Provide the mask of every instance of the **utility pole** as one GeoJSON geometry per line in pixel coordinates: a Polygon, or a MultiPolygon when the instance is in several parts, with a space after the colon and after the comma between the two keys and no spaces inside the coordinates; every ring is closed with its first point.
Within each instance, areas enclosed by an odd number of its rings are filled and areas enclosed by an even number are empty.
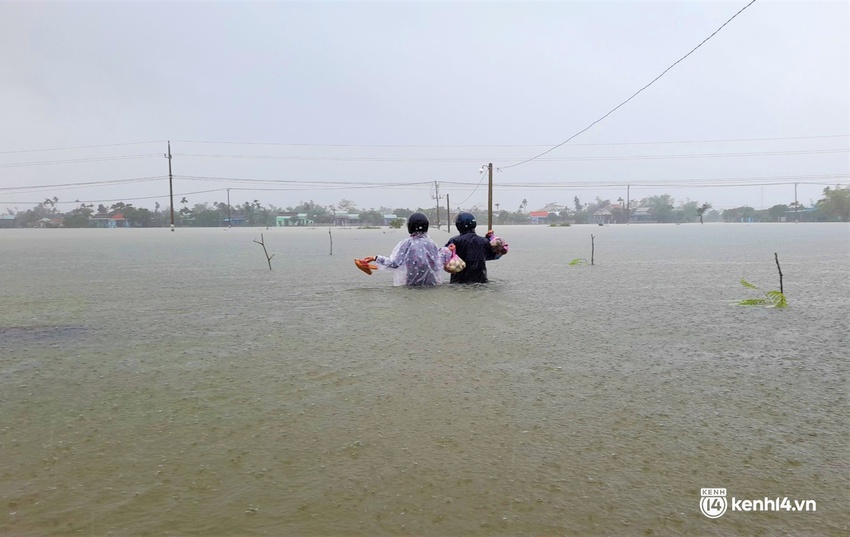
{"type": "Polygon", "coordinates": [[[436,217],[437,221],[436,225],[437,229],[440,229],[440,201],[441,197],[439,194],[439,185],[437,181],[434,181],[435,191],[431,198],[436,200],[436,217]]]}
{"type": "Polygon", "coordinates": [[[231,228],[232,226],[231,208],[230,199],[230,188],[227,188],[227,194],[228,216],[228,227],[231,228]]]}
{"type": "Polygon", "coordinates": [[[172,158],[170,144],[170,139],[168,142],[168,152],[166,156],[168,160],[169,176],[170,204],[171,229],[172,233],[175,229],[174,222],[174,213],[173,190],[172,171],[171,162],[172,158]]]}
{"type": "Polygon", "coordinates": [[[447,204],[447,233],[448,231],[451,235],[451,226],[450,207],[449,194],[446,194],[447,204]]]}
{"type": "Polygon", "coordinates": [[[799,203],[798,205],[797,194],[797,187],[798,183],[794,183],[795,189],[795,204],[794,202],[795,208],[795,223],[799,223],[798,211],[799,203]]]}
{"type": "Polygon", "coordinates": [[[627,205],[626,210],[626,222],[628,226],[630,219],[630,185],[627,185],[627,196],[626,201],[627,205]]]}
{"type": "Polygon", "coordinates": [[[492,221],[493,217],[493,210],[492,212],[493,204],[493,167],[492,163],[488,163],[488,231],[493,229],[492,221]]]}

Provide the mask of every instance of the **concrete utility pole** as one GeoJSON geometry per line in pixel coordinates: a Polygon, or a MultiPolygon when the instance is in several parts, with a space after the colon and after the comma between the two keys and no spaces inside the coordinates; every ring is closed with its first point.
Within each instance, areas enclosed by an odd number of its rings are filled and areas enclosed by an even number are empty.
{"type": "Polygon", "coordinates": [[[441,197],[439,194],[439,185],[437,181],[434,181],[435,191],[431,198],[436,200],[436,221],[437,219],[436,225],[437,229],[440,229],[440,203],[441,197]]]}
{"type": "Polygon", "coordinates": [[[231,228],[232,226],[231,206],[230,201],[230,188],[227,188],[227,194],[228,216],[228,227],[231,228]]]}
{"type": "Polygon", "coordinates": [[[626,205],[627,203],[626,212],[626,221],[627,225],[629,224],[630,216],[630,185],[627,185],[627,194],[626,205]]]}
{"type": "Polygon", "coordinates": [[[795,189],[795,204],[794,202],[795,208],[795,223],[799,223],[798,208],[799,206],[797,198],[797,187],[798,183],[794,183],[795,189]]]}
{"type": "Polygon", "coordinates": [[[174,221],[174,213],[173,190],[172,171],[171,162],[172,158],[170,145],[170,141],[168,141],[168,151],[167,155],[165,155],[168,160],[169,176],[170,203],[171,230],[172,232],[175,230],[174,221]]]}
{"type": "Polygon", "coordinates": [[[493,217],[493,210],[492,212],[493,204],[493,167],[492,163],[488,163],[488,231],[493,229],[492,221],[493,217]]]}
{"type": "Polygon", "coordinates": [[[446,194],[447,204],[447,233],[448,231],[451,235],[451,224],[450,207],[449,194],[446,194]]]}

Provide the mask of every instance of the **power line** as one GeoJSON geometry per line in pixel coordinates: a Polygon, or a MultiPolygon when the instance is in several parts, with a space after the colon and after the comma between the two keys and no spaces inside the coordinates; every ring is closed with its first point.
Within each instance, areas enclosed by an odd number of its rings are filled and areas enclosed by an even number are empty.
{"type": "Polygon", "coordinates": [[[47,185],[21,186],[15,187],[0,187],[0,191],[22,193],[26,193],[26,191],[32,191],[48,189],[61,189],[78,187],[83,188],[94,186],[104,186],[133,183],[147,182],[161,180],[165,179],[165,176],[152,176],[150,177],[145,177],[128,179],[84,182],[71,183],[47,185]]]}
{"type": "MultiPolygon", "coordinates": [[[[846,173],[832,174],[781,175],[720,178],[684,179],[653,181],[642,183],[633,179],[625,179],[614,181],[552,181],[512,183],[502,183],[502,187],[525,188],[617,187],[629,184],[636,186],[646,185],[663,186],[670,184],[681,186],[733,186],[741,182],[759,184],[788,184],[792,183],[829,185],[849,177],[846,173]],[[824,180],[833,180],[825,184],[824,180]]],[[[241,183],[269,185],[279,185],[285,188],[276,188],[268,190],[324,189],[403,188],[420,188],[425,185],[430,185],[432,181],[395,182],[391,183],[372,181],[325,181],[268,179],[228,177],[175,175],[175,179],[200,182],[241,183]]],[[[9,194],[22,194],[48,190],[121,185],[165,180],[166,176],[149,176],[135,178],[101,181],[92,181],[57,184],[10,187],[0,187],[0,191],[9,194]]],[[[475,185],[476,190],[483,182],[484,176],[477,183],[440,180],[441,184],[461,188],[475,185]]]]}
{"type": "MultiPolygon", "coordinates": [[[[644,160],[660,160],[706,158],[777,156],[828,154],[846,153],[850,152],[850,148],[833,149],[795,150],[730,153],[707,153],[685,154],[601,156],[580,156],[547,158],[538,160],[550,162],[587,161],[644,160]]],[[[174,153],[175,156],[202,158],[218,158],[270,160],[321,161],[344,162],[469,162],[476,162],[487,159],[483,157],[323,157],[255,155],[202,154],[174,153]]],[[[515,160],[511,156],[504,160],[515,160]]],[[[506,168],[511,166],[502,166],[506,168]]]]}
{"type": "Polygon", "coordinates": [[[165,139],[160,141],[131,142],[95,145],[80,146],[55,148],[33,149],[18,150],[4,151],[0,151],[0,154],[10,154],[34,152],[58,151],[84,149],[99,148],[125,146],[161,143],[165,143],[165,139]]]}
{"type": "MultiPolygon", "coordinates": [[[[710,158],[725,158],[807,155],[849,153],[850,148],[825,149],[741,152],[648,155],[582,156],[541,158],[536,160],[550,162],[641,160],[664,160],[710,158]]],[[[327,156],[287,156],[263,155],[173,153],[173,156],[196,158],[307,161],[343,162],[387,162],[452,163],[477,162],[488,159],[482,157],[349,157],[327,156]]],[[[106,157],[93,157],[89,158],[0,164],[0,168],[26,167],[46,165],[70,164],[158,157],[159,153],[106,157]]],[[[505,157],[504,160],[520,160],[516,157],[505,157]]],[[[510,166],[501,166],[500,169],[509,168],[510,166]]]]}
{"type": "Polygon", "coordinates": [[[660,74],[625,100],[598,119],[566,140],[555,146],[533,157],[518,163],[501,167],[503,169],[515,167],[536,159],[562,146],[589,129],[606,118],[618,109],[623,106],[662,77],[674,67],[689,56],[715,35],[735,18],[754,3],[757,0],[752,0],[724,23],[716,30],[685,55],[671,65],[660,74]]]}
{"type": "MultiPolygon", "coordinates": [[[[302,143],[250,142],[177,140],[174,142],[185,143],[228,145],[294,147],[303,148],[315,147],[320,148],[391,148],[454,149],[477,148],[481,149],[496,148],[523,148],[550,147],[551,144],[404,144],[324,144],[302,143]]],[[[839,134],[835,135],[813,135],[807,136],[771,137],[715,139],[697,140],[677,140],[633,142],[587,143],[571,144],[576,147],[595,147],[641,145],[703,144],[712,143],[739,143],[746,142],[781,141],[848,138],[850,134],[839,134]]],[[[27,153],[101,148],[166,143],[167,139],[166,140],[148,141],[93,145],[0,151],[0,155],[27,153]]]]}
{"type": "Polygon", "coordinates": [[[108,161],[134,159],[155,157],[160,156],[159,152],[155,154],[146,154],[128,155],[108,157],[96,157],[76,159],[70,159],[47,161],[40,161],[4,164],[0,164],[0,168],[23,167],[60,164],[70,164],[90,162],[108,161]]]}
{"type": "MultiPolygon", "coordinates": [[[[493,144],[489,145],[473,144],[332,144],[297,143],[253,142],[219,141],[178,140],[175,142],[222,145],[233,145],[295,147],[340,148],[514,148],[537,147],[548,147],[552,144],[493,144]]],[[[743,142],[766,141],[781,141],[836,138],[849,138],[850,134],[841,134],[839,135],[820,135],[785,137],[740,138],[726,139],[692,140],[633,142],[587,143],[572,144],[576,146],[606,146],[629,145],[651,145],[743,142]]]]}
{"type": "MultiPolygon", "coordinates": [[[[111,199],[89,200],[62,201],[54,202],[58,204],[98,203],[109,202],[118,202],[143,200],[168,198],[169,194],[164,194],[157,196],[135,197],[126,198],[126,197],[111,199]]],[[[227,189],[222,188],[214,189],[190,192],[178,193],[173,194],[176,196],[184,196],[223,191],[227,189]]],[[[5,201],[0,201],[0,203],[11,204],[11,203],[20,204],[38,204],[42,201],[35,202],[19,201],[13,202],[5,201]]]]}

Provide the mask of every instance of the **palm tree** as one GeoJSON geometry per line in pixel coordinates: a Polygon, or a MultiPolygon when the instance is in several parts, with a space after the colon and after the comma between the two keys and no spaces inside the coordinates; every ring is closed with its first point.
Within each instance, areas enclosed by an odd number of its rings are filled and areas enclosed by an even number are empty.
{"type": "Polygon", "coordinates": [[[527,203],[528,205],[527,199],[523,199],[521,204],[520,207],[521,211],[524,212],[527,208],[527,203]]]}

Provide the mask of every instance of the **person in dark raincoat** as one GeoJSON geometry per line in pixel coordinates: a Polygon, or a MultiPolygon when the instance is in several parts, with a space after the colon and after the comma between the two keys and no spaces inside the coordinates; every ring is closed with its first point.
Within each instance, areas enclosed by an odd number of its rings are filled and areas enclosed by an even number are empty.
{"type": "MultiPolygon", "coordinates": [[[[488,238],[480,236],[474,232],[477,224],[474,215],[468,212],[462,212],[457,215],[455,224],[459,234],[448,240],[447,247],[454,244],[456,253],[466,264],[466,268],[460,272],[451,274],[450,283],[488,283],[486,261],[497,259],[507,252],[507,245],[500,240],[498,247],[494,246],[488,238]]],[[[488,237],[493,234],[489,231],[488,237]]]]}

